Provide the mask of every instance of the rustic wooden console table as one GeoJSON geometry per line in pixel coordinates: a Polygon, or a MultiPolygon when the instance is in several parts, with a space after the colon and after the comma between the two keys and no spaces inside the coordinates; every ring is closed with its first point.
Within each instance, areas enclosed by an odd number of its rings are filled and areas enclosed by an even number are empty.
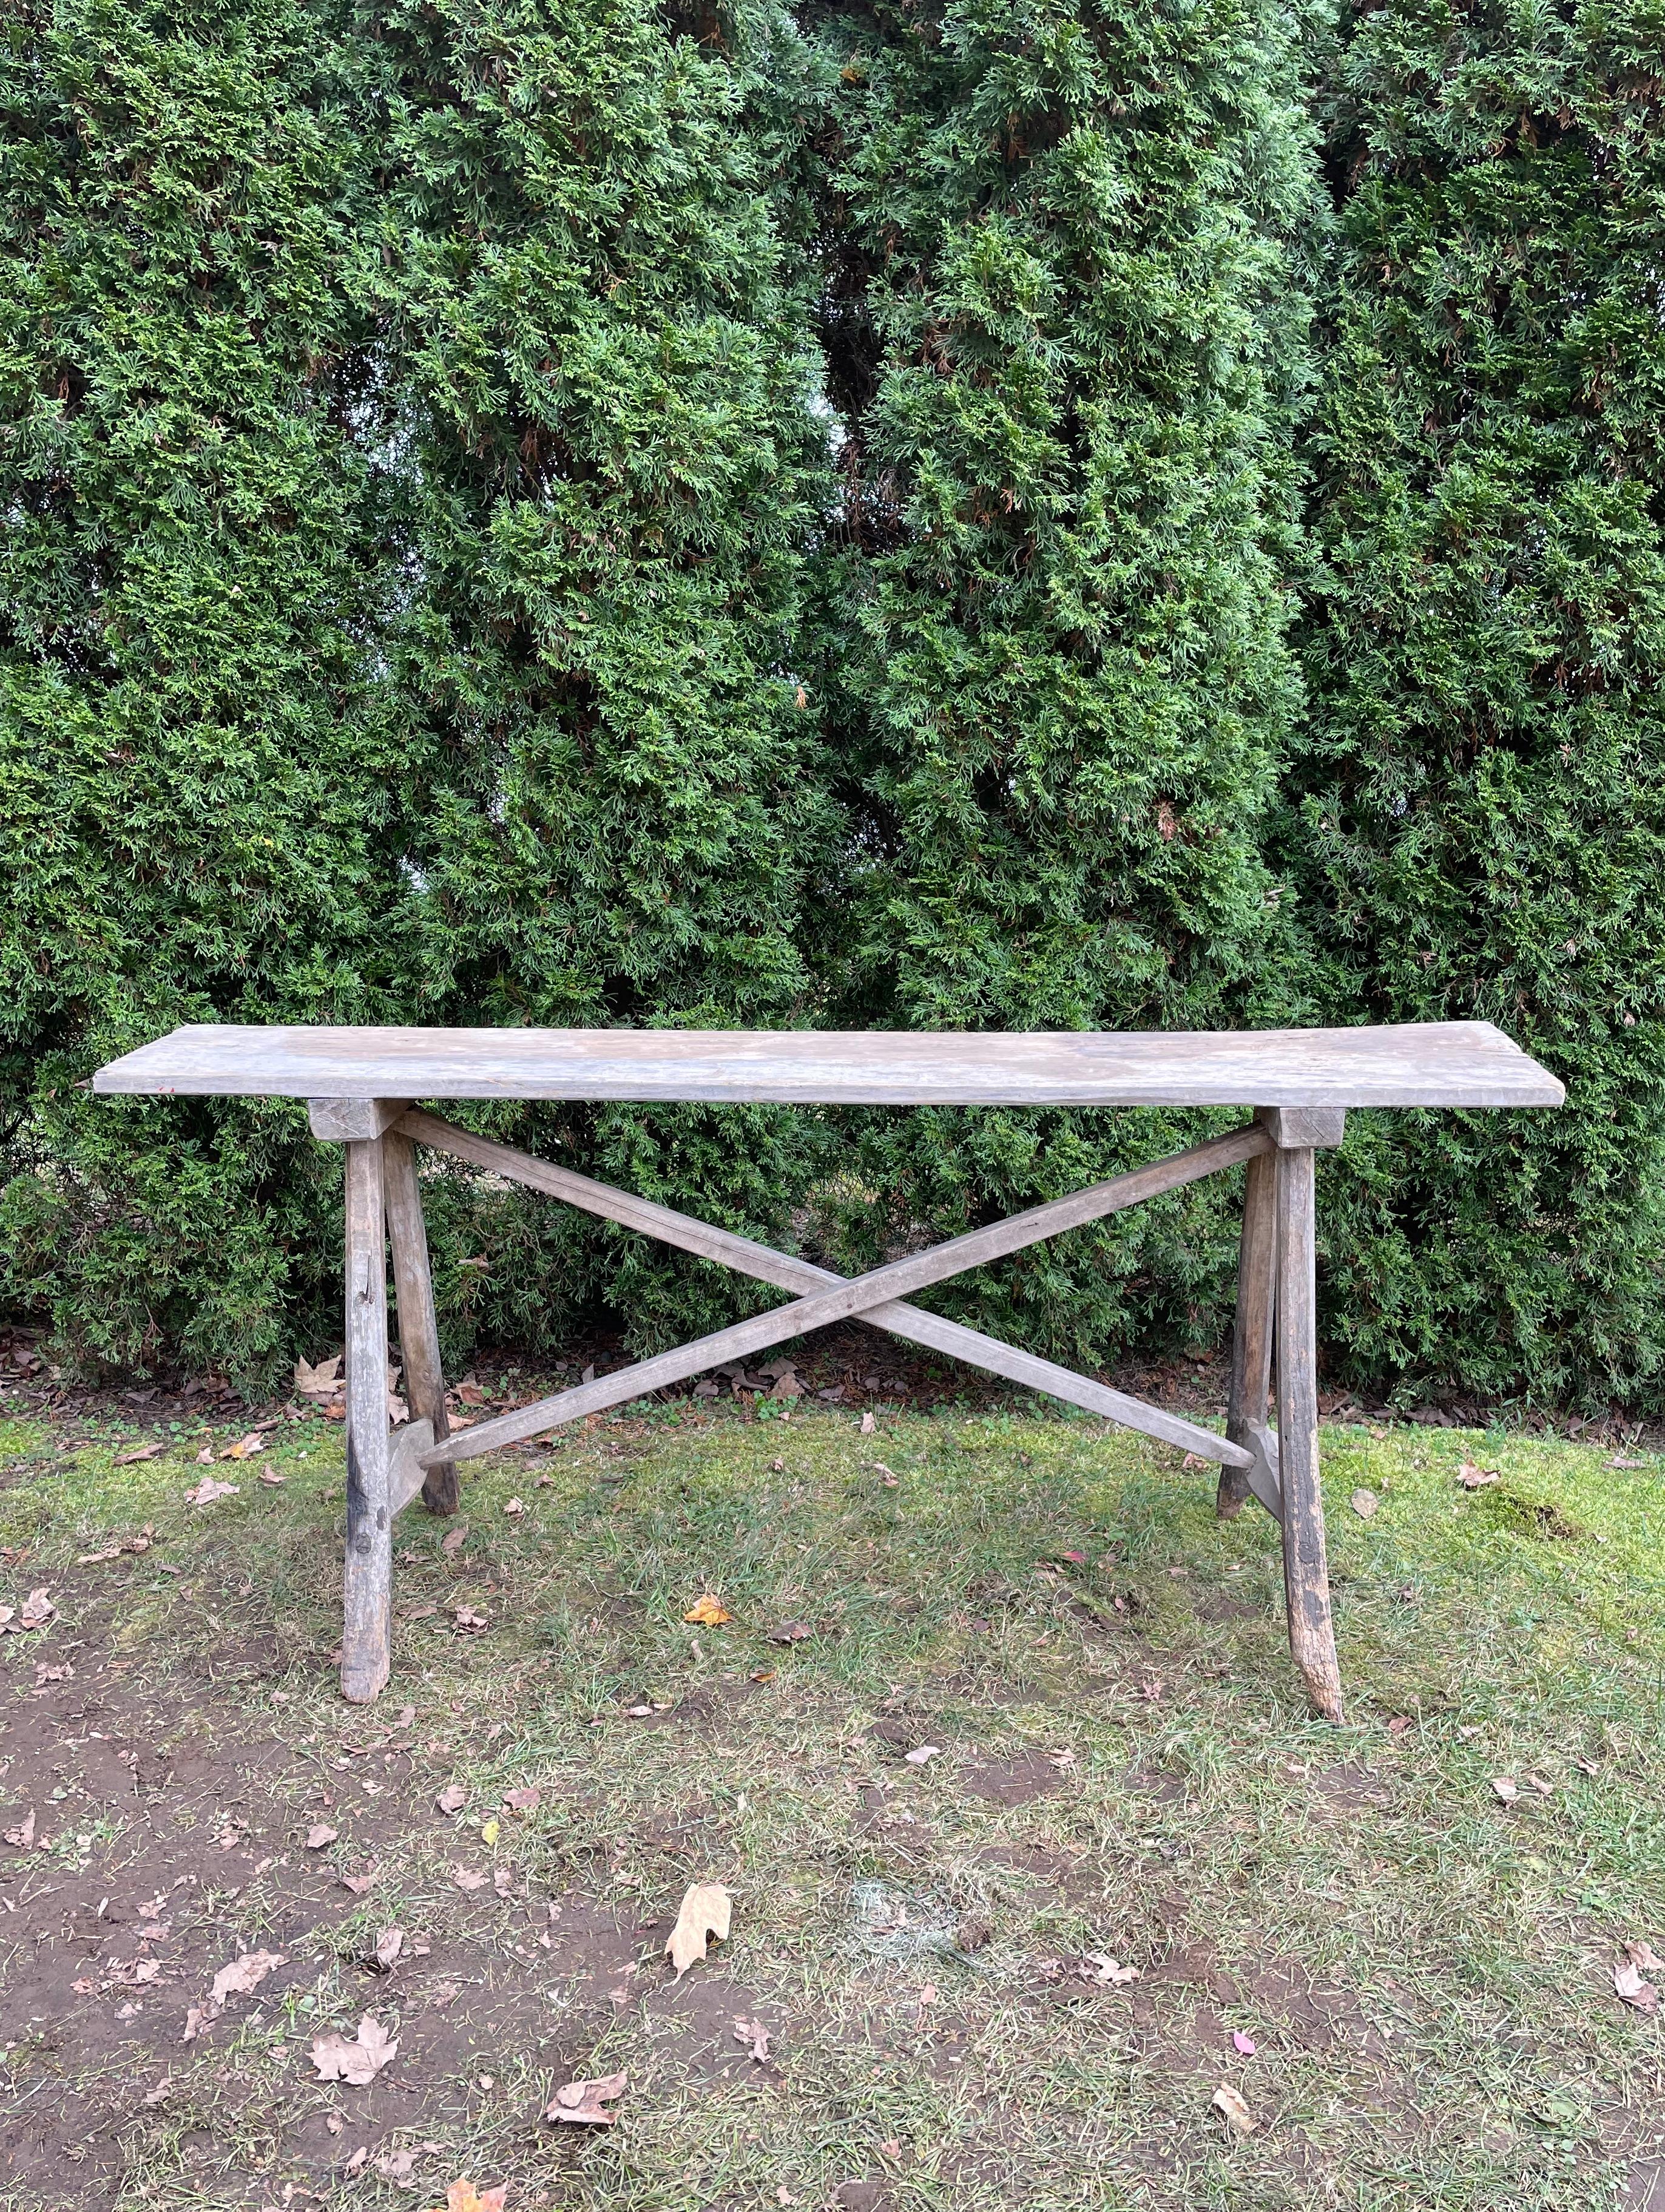
{"type": "Polygon", "coordinates": [[[307,1099],[313,1136],[346,1146],[347,1521],[342,1684],[349,1700],[374,1699],[390,1674],[392,1522],[416,1495],[440,1514],[457,1507],[455,1465],[849,1317],[951,1355],[1221,1465],[1218,1507],[1229,1516],[1252,1494],[1281,1524],[1291,1651],[1316,1708],[1339,1721],[1342,1694],[1331,1620],[1319,1477],[1315,1333],[1314,1150],[1340,1144],[1347,1109],[1559,1106],[1564,1088],[1490,1024],[1460,1023],[1386,1028],[1176,1034],[729,1031],[197,1026],[182,1028],[98,1071],[98,1092],[277,1096],[307,1099]],[[1249,1108],[1253,1120],[1176,1155],[850,1279],[455,1127],[412,1102],[501,1097],[598,1101],[1249,1108]],[[684,1346],[450,1434],[414,1147],[426,1146],[783,1289],[789,1302],[684,1346]],[[903,1302],[919,1290],[1188,1182],[1243,1164],[1246,1168],[1234,1349],[1224,1436],[903,1302]],[[388,1340],[386,1252],[391,1244],[410,1423],[390,1433],[385,1386],[388,1340]],[[1277,1426],[1267,1426],[1275,1336],[1277,1426]]]}

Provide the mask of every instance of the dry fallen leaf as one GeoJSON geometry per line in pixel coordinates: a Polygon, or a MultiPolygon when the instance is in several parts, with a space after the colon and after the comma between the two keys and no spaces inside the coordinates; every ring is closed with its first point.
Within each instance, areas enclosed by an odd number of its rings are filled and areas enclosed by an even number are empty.
{"type": "Polygon", "coordinates": [[[1257,2124],[1240,2093],[1231,2085],[1223,2082],[1216,2089],[1211,2100],[1212,2107],[1219,2111],[1234,2130],[1244,2134],[1255,2131],[1257,2124]]]}
{"type": "Polygon", "coordinates": [[[506,1503],[503,1509],[505,1514],[512,1517],[523,1516],[526,1510],[524,1502],[517,1496],[513,1496],[506,1503]]]}
{"type": "Polygon", "coordinates": [[[799,1620],[785,1624],[771,1632],[770,1640],[781,1644],[791,1644],[811,1638],[813,1631],[806,1625],[799,1620]]]}
{"type": "Polygon", "coordinates": [[[1361,1518],[1369,1519],[1377,1512],[1379,1501],[1375,1492],[1360,1487],[1352,1492],[1350,1500],[1352,1510],[1361,1518]]]}
{"type": "Polygon", "coordinates": [[[461,1604],[455,1608],[453,1618],[458,1630],[465,1634],[477,1635],[483,1632],[489,1625],[489,1617],[466,1604],[461,1604]]]}
{"type": "Polygon", "coordinates": [[[1458,1468],[1458,1477],[1463,1487],[1470,1491],[1498,1483],[1502,1480],[1499,1471],[1484,1468],[1474,1463],[1465,1461],[1458,1468]]]}
{"type": "Polygon", "coordinates": [[[459,1864],[453,1864],[451,1877],[455,1886],[465,1892],[472,1893],[484,1887],[487,1878],[484,1874],[466,1869],[459,1864]]]}
{"type": "Polygon", "coordinates": [[[457,1813],[466,1804],[469,1794],[466,1789],[459,1784],[453,1783],[447,1785],[439,1793],[435,1802],[439,1810],[448,1814],[457,1813]]]}
{"type": "Polygon", "coordinates": [[[683,1617],[685,1622],[714,1627],[729,1622],[732,1617],[714,1595],[708,1593],[701,1595],[683,1617]]]}
{"type": "Polygon", "coordinates": [[[33,1808],[20,1825],[5,1830],[3,1838],[8,1844],[21,1850],[28,1850],[34,1846],[36,1816],[33,1808]]]}
{"type": "Polygon", "coordinates": [[[315,1364],[310,1364],[302,1358],[297,1358],[294,1370],[294,1386],[300,1395],[324,1398],[333,1396],[345,1387],[339,1375],[343,1355],[338,1353],[315,1364]]]}
{"type": "Polygon", "coordinates": [[[1612,1967],[1614,1991],[1624,2002],[1643,2014],[1651,2015],[1658,2010],[1658,1996],[1655,1985],[1644,1978],[1639,1963],[1628,1954],[1616,1960],[1612,1967]]]}
{"type": "Polygon", "coordinates": [[[507,1791],[503,1801],[503,1808],[510,1813],[529,1814],[537,1810],[541,1802],[541,1791],[537,1785],[528,1785],[507,1791]]]}
{"type": "Polygon", "coordinates": [[[389,2038],[374,2015],[366,2014],[361,2021],[356,2038],[349,2042],[337,2033],[315,2039],[311,2047],[311,2059],[321,2079],[357,2087],[367,2086],[398,2053],[398,2038],[389,2038]]]}
{"type": "Polygon", "coordinates": [[[605,2077],[574,2081],[559,2087],[544,2117],[554,2122],[585,2124],[612,2124],[618,2117],[617,2112],[604,2109],[605,2105],[623,2096],[628,2089],[628,2078],[623,2072],[605,2077]]]}
{"type": "Polygon", "coordinates": [[[759,2021],[737,2018],[732,2026],[734,2039],[746,2047],[750,2057],[758,2063],[767,2062],[770,2054],[770,2033],[759,2021]]]}
{"type": "Polygon", "coordinates": [[[380,1870],[379,1865],[370,1868],[357,1875],[348,1875],[342,1877],[342,1885],[355,1895],[362,1895],[369,1890],[379,1877],[380,1870]]]}
{"type": "Polygon", "coordinates": [[[1093,1952],[1085,1954],[1085,1962],[1095,1970],[1091,1978],[1109,1985],[1122,1985],[1140,1978],[1140,1970],[1130,1965],[1123,1965],[1103,1953],[1093,1952]]]}
{"type": "Polygon", "coordinates": [[[385,1971],[391,1969],[399,1958],[404,1945],[404,1932],[398,1926],[392,1926],[381,1931],[375,1944],[374,1957],[376,1964],[385,1971]]]}
{"type": "Polygon", "coordinates": [[[1657,1955],[1650,1943],[1644,1939],[1626,1942],[1626,1955],[1634,1965],[1645,1972],[1665,1971],[1665,1959],[1657,1955]]]}
{"type": "Polygon", "coordinates": [[[248,1996],[268,1975],[285,1963],[283,1955],[264,1950],[246,1954],[222,1968],[214,1977],[210,2002],[217,2012],[228,1996],[248,1996]]]}
{"type": "Polygon", "coordinates": [[[208,1505],[222,1498],[239,1494],[239,1486],[220,1480],[206,1474],[195,1487],[184,1492],[185,1502],[194,1506],[208,1505]]]}
{"type": "Polygon", "coordinates": [[[675,1966],[675,1978],[680,1979],[690,1964],[707,1956],[708,1939],[726,1940],[731,1932],[732,1899],[727,1889],[715,1883],[692,1884],[686,1892],[665,1950],[675,1966]]]}
{"type": "Polygon", "coordinates": [[[876,1421],[871,1410],[862,1413],[860,1426],[860,1433],[863,1435],[871,1435],[876,1432],[876,1421]]]}
{"type": "Polygon", "coordinates": [[[450,1529],[441,1540],[441,1550],[447,1555],[454,1555],[461,1547],[465,1541],[469,1533],[469,1524],[462,1522],[450,1529]]]}
{"type": "Polygon", "coordinates": [[[219,1454],[220,1460],[231,1459],[240,1461],[250,1458],[267,1448],[267,1438],[263,1432],[256,1431],[245,1435],[219,1454]]]}
{"type": "Polygon", "coordinates": [[[32,1590],[20,1610],[9,1606],[0,1607],[0,1632],[21,1632],[39,1629],[54,1616],[56,1609],[46,1588],[32,1590]]]}
{"type": "Polygon", "coordinates": [[[1498,1799],[1506,1805],[1513,1802],[1518,1796],[1518,1787],[1513,1779],[1506,1777],[1494,1777],[1492,1780],[1492,1786],[1498,1799]]]}
{"type": "Polygon", "coordinates": [[[904,1754],[906,1763],[918,1766],[926,1765],[932,1759],[941,1754],[941,1747],[927,1743],[911,1749],[904,1754]]]}
{"type": "Polygon", "coordinates": [[[309,1828],[304,1840],[305,1848],[311,1850],[321,1850],[337,1839],[338,1830],[325,1823],[320,1822],[313,1825],[309,1828]]]}
{"type": "Polygon", "coordinates": [[[125,1466],[149,1460],[160,1455],[166,1448],[165,1443],[154,1442],[117,1455],[112,1461],[113,1466],[125,1466]]]}
{"type": "Polygon", "coordinates": [[[1232,2040],[1234,2050],[1241,2056],[1256,2056],[1257,2046],[1252,2038],[1240,2031],[1233,2031],[1232,2040]]]}

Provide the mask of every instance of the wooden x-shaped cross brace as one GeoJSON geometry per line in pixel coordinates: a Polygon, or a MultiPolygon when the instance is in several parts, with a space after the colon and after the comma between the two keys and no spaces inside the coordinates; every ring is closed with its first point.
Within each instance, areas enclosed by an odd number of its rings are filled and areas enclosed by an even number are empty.
{"type": "Polygon", "coordinates": [[[505,1413],[420,1455],[423,1468],[492,1451],[699,1374],[842,1319],[854,1318],[965,1360],[1214,1462],[1245,1470],[1252,1486],[1259,1472],[1256,1454],[1200,1426],[955,1322],[903,1303],[905,1295],[1271,1150],[1271,1139],[1255,1124],[852,1279],[552,1165],[413,1110],[396,1126],[418,1142],[801,1295],[794,1302],[625,1369],[505,1413]]]}

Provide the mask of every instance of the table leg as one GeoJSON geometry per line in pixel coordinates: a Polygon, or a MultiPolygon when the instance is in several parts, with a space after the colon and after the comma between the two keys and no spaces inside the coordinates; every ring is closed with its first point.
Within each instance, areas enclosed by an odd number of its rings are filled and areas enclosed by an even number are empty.
{"type": "MultiPolygon", "coordinates": [[[[393,1129],[382,1139],[385,1194],[397,1298],[398,1330],[406,1400],[413,1419],[430,1420],[435,1443],[450,1435],[440,1350],[436,1314],[413,1143],[410,1138],[393,1129]]],[[[454,1462],[442,1462],[428,1468],[421,1495],[430,1512],[448,1515],[457,1510],[459,1485],[454,1462]]]]}
{"type": "MultiPolygon", "coordinates": [[[[1231,1441],[1253,1449],[1250,1424],[1264,1428],[1271,1382],[1277,1257],[1277,1154],[1267,1153],[1250,1159],[1246,1169],[1226,1436],[1231,1441]]],[[[1217,1515],[1221,1519],[1235,1518],[1250,1495],[1248,1469],[1222,1465],[1217,1496],[1217,1515]]]]}
{"type": "Polygon", "coordinates": [[[1279,1447],[1283,1509],[1283,1553],[1291,1650],[1314,1704],[1328,1720],[1342,1720],[1340,1680],[1331,1615],[1320,1480],[1316,1346],[1315,1153],[1309,1146],[1280,1150],[1276,1157],[1276,1320],[1279,1447]]]}
{"type": "Polygon", "coordinates": [[[350,1702],[369,1702],[380,1692],[390,1673],[392,1528],[388,1489],[390,1443],[386,1396],[387,1324],[382,1139],[346,1144],[346,1257],[347,1499],[341,1680],[343,1693],[350,1702]]]}

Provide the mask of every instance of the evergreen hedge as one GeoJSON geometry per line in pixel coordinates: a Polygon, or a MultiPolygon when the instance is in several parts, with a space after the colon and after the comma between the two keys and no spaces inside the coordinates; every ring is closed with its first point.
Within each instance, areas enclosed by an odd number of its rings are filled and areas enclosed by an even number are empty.
{"type": "MultiPolygon", "coordinates": [[[[798,930],[799,887],[829,817],[790,653],[805,538],[825,509],[826,436],[808,410],[805,280],[785,274],[768,179],[781,171],[761,20],[739,60],[670,27],[643,0],[586,0],[577,7],[400,5],[369,14],[270,0],[128,9],[83,3],[13,21],[4,58],[0,319],[10,531],[4,549],[4,1023],[14,1154],[0,1223],[11,1303],[47,1317],[75,1352],[121,1364],[162,1353],[251,1372],[335,1327],[339,1162],[313,1146],[295,1106],[94,1101],[74,1085],[102,1060],[180,1020],[771,1021],[799,1012],[811,988],[798,930]]],[[[647,1337],[733,1293],[550,1209],[454,1182],[436,1190],[434,1240],[453,1349],[477,1332],[544,1337],[609,1286],[647,1337]]],[[[522,1115],[525,1134],[765,1235],[781,1231],[812,1149],[788,1116],[522,1115]]]]}
{"type": "Polygon", "coordinates": [[[396,1006],[410,907],[398,862],[410,842],[413,731],[375,670],[373,642],[398,605],[387,480],[362,428],[379,413],[362,316],[347,284],[361,220],[361,122],[318,15],[283,0],[196,16],[99,4],[9,15],[0,91],[0,351],[7,526],[0,542],[0,682],[5,688],[0,821],[8,918],[0,939],[0,1007],[14,1170],[0,1211],[12,1304],[47,1320],[76,1352],[124,1365],[176,1351],[192,1364],[268,1363],[327,1291],[331,1196],[295,1109],[94,1100],[76,1085],[101,1060],[184,1019],[384,1019],[396,1006]]]}
{"type": "MultiPolygon", "coordinates": [[[[1328,1328],[1337,1373],[1656,1402],[1661,1315],[1660,956],[1647,917],[1660,878],[1660,117],[1645,9],[1518,11],[1389,0],[1318,32],[1265,0],[1116,11],[1096,0],[647,6],[647,0],[179,0],[169,6],[18,0],[0,49],[0,1069],[6,1103],[0,1295],[87,1363],[222,1364],[252,1378],[336,1328],[339,1171],[289,1104],[93,1100],[78,1086],[98,1062],[181,1019],[1176,1026],[1489,1015],[1568,1078],[1562,1117],[1359,1117],[1322,1191],[1328,1328]]],[[[501,1109],[480,1124],[773,1241],[796,1236],[847,1265],[1025,1204],[1195,1133],[1207,1117],[501,1109]]],[[[712,1324],[758,1295],[732,1278],[457,1176],[433,1184],[433,1243],[452,1357],[480,1335],[542,1343],[605,1305],[639,1348],[712,1324]]],[[[1231,1193],[1206,1184],[943,1294],[948,1304],[1069,1358],[1219,1334],[1232,1268],[1231,1193]]]]}
{"type": "MultiPolygon", "coordinates": [[[[839,988],[843,1018],[890,1026],[1197,1028],[1276,1018],[1288,1002],[1279,886],[1262,854],[1267,813],[1297,698],[1284,578],[1294,532],[1290,428],[1303,366],[1303,305],[1291,274],[1291,241],[1316,210],[1292,30],[1273,0],[1129,11],[1086,0],[927,0],[908,9],[832,11],[817,19],[817,43],[839,65],[826,144],[833,205],[823,324],[830,394],[843,422],[844,551],[831,690],[841,795],[856,828],[839,988]]],[[[1027,1255],[944,1298],[1048,1351],[1090,1359],[1154,1329],[1214,1340],[1236,1260],[1225,1186],[1205,1185],[1027,1255]]],[[[1073,1188],[1200,1134],[1196,1116],[975,1113],[892,1116],[866,1131],[861,1181],[878,1203],[845,1210],[848,1256],[867,1258],[895,1237],[942,1236],[1073,1188]]]]}
{"type": "Polygon", "coordinates": [[[1665,253],[1665,144],[1656,10],[1632,7],[1534,10],[1396,0],[1348,16],[1323,74],[1325,155],[1338,211],[1323,313],[1325,364],[1310,442],[1314,589],[1301,639],[1310,699],[1282,840],[1332,1019],[1492,1018],[1565,1079],[1569,1104],[1558,1115],[1358,1116],[1326,1197],[1327,1316],[1339,1361],[1381,1383],[1407,1370],[1452,1386],[1656,1405],[1665,1318],[1665,1067],[1660,896],[1665,873],[1665,338],[1659,292],[1665,253]]]}

